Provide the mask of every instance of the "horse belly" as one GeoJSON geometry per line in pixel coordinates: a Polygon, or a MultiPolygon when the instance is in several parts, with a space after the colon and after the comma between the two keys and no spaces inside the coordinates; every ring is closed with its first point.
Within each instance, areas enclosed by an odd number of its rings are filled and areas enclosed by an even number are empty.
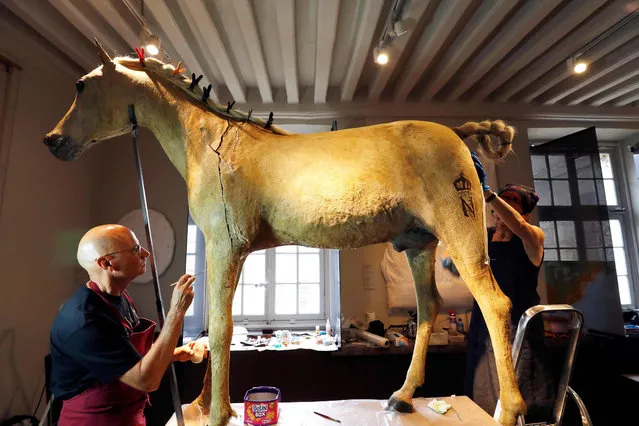
{"type": "Polygon", "coordinates": [[[280,204],[280,208],[273,209],[268,221],[277,239],[284,244],[294,244],[312,247],[341,249],[358,247],[388,241],[405,230],[414,220],[411,214],[407,212],[402,199],[397,196],[388,195],[376,198],[364,197],[349,200],[337,198],[329,199],[303,199],[295,206],[285,203],[280,204]]]}

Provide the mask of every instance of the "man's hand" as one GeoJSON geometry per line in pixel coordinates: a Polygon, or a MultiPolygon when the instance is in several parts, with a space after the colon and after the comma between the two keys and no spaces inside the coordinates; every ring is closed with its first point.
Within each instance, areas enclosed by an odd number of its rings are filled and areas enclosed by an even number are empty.
{"type": "Polygon", "coordinates": [[[209,350],[208,349],[208,345],[205,343],[199,343],[195,341],[192,341],[187,344],[177,348],[174,351],[173,357],[173,361],[183,362],[190,361],[197,363],[201,362],[202,358],[207,358],[209,350]]]}
{"type": "Polygon", "coordinates": [[[488,191],[492,188],[487,184],[486,179],[487,179],[485,171],[482,164],[474,151],[471,151],[471,156],[477,172],[483,191],[488,191]]]}
{"type": "Polygon", "coordinates": [[[191,304],[194,297],[193,282],[195,281],[195,277],[188,274],[184,274],[175,285],[171,301],[170,310],[174,310],[178,314],[184,315],[191,304]]]}

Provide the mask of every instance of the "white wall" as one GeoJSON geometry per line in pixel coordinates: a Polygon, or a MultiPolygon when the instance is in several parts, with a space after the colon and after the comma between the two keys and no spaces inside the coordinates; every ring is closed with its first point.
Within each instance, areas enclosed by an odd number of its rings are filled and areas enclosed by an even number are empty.
{"type": "Polygon", "coordinates": [[[32,413],[44,382],[44,357],[49,351],[49,333],[52,322],[60,305],[75,289],[75,246],[78,236],[90,221],[92,181],[96,176],[93,166],[98,159],[90,154],[81,161],[66,164],[56,159],[42,143],[43,136],[55,126],[73,100],[79,70],[72,68],[9,14],[0,7],[0,53],[22,67],[13,137],[1,143],[10,145],[9,157],[0,220],[0,295],[0,420],[11,415],[32,413]]]}

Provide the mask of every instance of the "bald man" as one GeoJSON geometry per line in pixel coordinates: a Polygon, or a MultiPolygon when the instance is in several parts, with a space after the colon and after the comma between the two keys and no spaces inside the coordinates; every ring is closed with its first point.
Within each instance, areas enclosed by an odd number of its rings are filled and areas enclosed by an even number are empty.
{"type": "Polygon", "coordinates": [[[185,314],[194,297],[193,288],[194,277],[186,274],[181,277],[175,286],[166,320],[157,340],[153,342],[155,323],[151,320],[139,317],[133,303],[125,291],[134,278],[144,273],[149,252],[141,246],[136,236],[129,228],[119,225],[102,225],[89,230],[80,241],[76,259],[89,275],[89,281],[77,290],[63,306],[55,319],[50,336],[52,365],[51,390],[63,403],[59,426],[134,426],[145,425],[144,410],[149,392],[157,389],[165,371],[172,360],[187,361],[193,354],[192,346],[175,347],[180,335],[185,314]]]}

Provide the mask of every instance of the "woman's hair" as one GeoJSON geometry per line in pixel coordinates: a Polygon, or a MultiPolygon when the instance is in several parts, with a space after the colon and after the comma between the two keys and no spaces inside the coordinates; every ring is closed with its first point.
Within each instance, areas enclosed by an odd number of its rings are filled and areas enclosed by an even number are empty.
{"type": "Polygon", "coordinates": [[[525,214],[531,213],[537,204],[539,197],[532,188],[523,185],[507,184],[498,194],[500,198],[507,200],[511,200],[517,203],[522,209],[522,213],[525,214]]]}

